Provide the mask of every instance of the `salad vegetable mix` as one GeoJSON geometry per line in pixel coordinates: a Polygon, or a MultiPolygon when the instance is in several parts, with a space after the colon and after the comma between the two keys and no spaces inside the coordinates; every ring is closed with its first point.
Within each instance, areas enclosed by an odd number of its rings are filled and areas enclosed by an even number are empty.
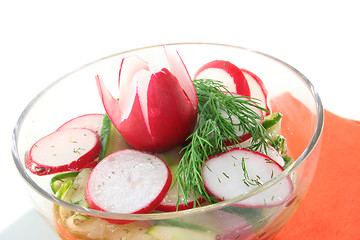
{"type": "MultiPolygon", "coordinates": [[[[260,78],[248,70],[240,68],[226,60],[215,60],[205,64],[191,78],[179,54],[170,48],[164,46],[168,67],[159,68],[136,56],[125,57],[121,62],[119,78],[119,97],[112,96],[99,75],[95,76],[98,91],[105,110],[105,113],[90,113],[69,120],[53,132],[37,141],[27,153],[26,166],[34,175],[51,175],[50,187],[55,196],[67,202],[96,210],[126,214],[181,211],[231,199],[258,187],[280,174],[292,162],[286,151],[286,140],[280,132],[282,113],[272,112],[267,100],[267,90],[260,78]]],[[[65,239],[171,239],[175,236],[181,236],[185,239],[238,239],[240,228],[242,236],[255,232],[245,219],[247,214],[282,205],[290,199],[294,190],[293,180],[288,176],[268,189],[236,203],[226,210],[185,217],[180,221],[172,219],[156,222],[102,219],[77,213],[58,205],[54,206],[56,226],[60,236],[65,239]],[[212,224],[213,219],[222,219],[221,223],[212,224]],[[237,224],[229,229],[230,222],[237,224]]]]}

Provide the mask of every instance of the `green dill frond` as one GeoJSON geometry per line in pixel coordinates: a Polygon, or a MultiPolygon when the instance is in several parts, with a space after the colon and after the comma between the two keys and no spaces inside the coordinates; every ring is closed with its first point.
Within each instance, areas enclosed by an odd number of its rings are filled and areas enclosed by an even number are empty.
{"type": "Polygon", "coordinates": [[[197,125],[193,133],[189,138],[190,142],[182,149],[183,155],[178,167],[175,180],[183,194],[186,202],[190,194],[200,195],[206,200],[210,202],[216,201],[213,197],[208,194],[204,187],[202,171],[202,167],[206,166],[205,161],[211,156],[228,150],[227,142],[235,145],[239,143],[241,139],[237,135],[237,131],[250,133],[253,139],[251,149],[254,150],[266,149],[269,139],[265,129],[260,122],[261,117],[253,109],[258,108],[264,111],[268,111],[258,106],[259,100],[252,98],[233,94],[219,81],[208,79],[198,79],[193,81],[197,95],[198,101],[198,120],[197,125]]]}

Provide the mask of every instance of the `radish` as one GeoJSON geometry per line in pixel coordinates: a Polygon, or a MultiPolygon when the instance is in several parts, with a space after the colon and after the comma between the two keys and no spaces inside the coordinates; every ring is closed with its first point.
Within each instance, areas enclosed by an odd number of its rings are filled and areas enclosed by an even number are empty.
{"type": "MultiPolygon", "coordinates": [[[[243,131],[243,129],[239,129],[239,128],[235,126],[236,130],[236,135],[240,138],[238,139],[240,143],[245,141],[251,138],[252,137],[250,133],[248,132],[243,131]]],[[[251,105],[247,106],[260,117],[257,120],[257,122],[261,124],[263,121],[263,112],[260,108],[253,106],[249,106],[251,105]]],[[[221,115],[225,118],[232,122],[235,125],[240,124],[239,119],[234,116],[231,116],[231,120],[228,115],[225,111],[221,110],[221,115]]],[[[229,145],[232,145],[232,143],[230,141],[225,144],[229,145]]],[[[240,95],[236,94],[233,93],[234,96],[238,96],[240,95]]],[[[255,102],[254,104],[256,105],[255,102]]]]}
{"type": "Polygon", "coordinates": [[[72,119],[66,122],[57,129],[60,130],[72,128],[86,128],[94,131],[95,132],[100,135],[102,124],[104,118],[104,114],[86,114],[72,119]]]}
{"type": "Polygon", "coordinates": [[[119,77],[119,101],[115,100],[99,76],[95,76],[98,88],[103,104],[108,115],[113,124],[119,131],[126,141],[134,148],[154,152],[162,152],[170,149],[184,142],[192,132],[196,124],[197,117],[197,113],[196,109],[198,105],[194,87],[190,77],[178,53],[174,52],[170,49],[165,48],[165,52],[172,72],[165,68],[159,69],[136,56],[131,56],[123,59],[121,65],[119,77]]]}
{"type": "MultiPolygon", "coordinates": [[[[159,158],[154,155],[136,150],[126,149],[114,153],[106,157],[94,168],[89,177],[85,191],[86,199],[90,208],[107,212],[124,213],[128,214],[133,213],[149,213],[155,209],[165,196],[171,185],[171,174],[166,164],[159,158]]],[[[122,224],[130,222],[127,220],[114,220],[106,219],[110,222],[122,224]]]]}
{"type": "MultiPolygon", "coordinates": [[[[252,72],[248,70],[244,69],[241,69],[241,70],[247,81],[250,89],[250,95],[251,97],[259,99],[261,102],[258,104],[262,107],[266,109],[270,112],[270,107],[269,107],[267,98],[268,92],[265,86],[265,85],[259,77],[252,72]]],[[[268,115],[269,113],[265,114],[268,115]]]]}
{"type": "Polygon", "coordinates": [[[44,175],[67,171],[77,171],[82,169],[82,168],[95,166],[96,162],[95,161],[99,154],[100,150],[100,145],[99,136],[94,131],[87,129],[73,128],[75,129],[67,129],[56,131],[38,140],[31,148],[27,154],[26,163],[27,168],[33,173],[39,175],[44,175]]]}
{"type": "Polygon", "coordinates": [[[244,96],[250,96],[250,91],[248,83],[242,71],[235,65],[228,61],[220,60],[214,60],[202,66],[196,73],[194,77],[196,79],[208,79],[217,80],[223,82],[230,92],[238,94],[244,96]]]}
{"type": "MultiPolygon", "coordinates": [[[[278,163],[279,165],[283,167],[285,164],[285,162],[283,158],[279,152],[272,146],[270,145],[269,144],[266,148],[266,152],[265,149],[257,150],[271,159],[278,163]]],[[[240,147],[241,148],[248,148],[252,146],[253,145],[252,140],[254,139],[250,138],[245,141],[241,142],[233,147],[232,148],[240,147]]],[[[230,147],[229,149],[231,149],[230,147]]]]}
{"type": "MultiPolygon", "coordinates": [[[[247,149],[235,148],[228,151],[209,158],[203,167],[203,173],[204,185],[208,192],[216,197],[219,201],[231,199],[258,187],[280,174],[284,169],[277,163],[265,155],[258,152],[253,152],[247,149]]],[[[280,205],[285,203],[291,198],[294,188],[290,177],[285,177],[284,179],[267,189],[255,195],[236,203],[235,206],[254,207],[267,207],[280,205]]]]}

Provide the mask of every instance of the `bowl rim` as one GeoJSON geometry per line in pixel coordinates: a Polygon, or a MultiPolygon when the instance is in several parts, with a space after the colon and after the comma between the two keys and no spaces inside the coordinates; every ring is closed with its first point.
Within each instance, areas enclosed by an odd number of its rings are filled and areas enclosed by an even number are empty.
{"type": "Polygon", "coordinates": [[[20,115],[13,130],[12,137],[12,147],[11,152],[17,169],[25,182],[40,195],[54,204],[66,207],[76,212],[103,218],[131,220],[155,220],[182,217],[189,215],[203,213],[225,207],[254,195],[266,189],[280,181],[294,171],[312,152],[320,139],[324,124],[324,111],[321,99],[318,93],[311,82],[299,71],[295,68],[282,60],[260,51],[253,50],[239,46],[219,43],[199,42],[181,42],[177,43],[167,43],[147,46],[119,52],[96,60],[82,66],[69,73],[64,75],[49,85],[36,95],[25,108],[20,115]],[[292,71],[301,79],[308,88],[316,104],[316,108],[317,120],[314,132],[308,145],[301,155],[289,166],[280,174],[276,177],[257,188],[253,189],[234,198],[205,206],[191,209],[173,212],[150,213],[144,214],[129,214],[106,212],[86,208],[66,202],[57,198],[52,194],[50,194],[35,183],[26,171],[19,156],[17,142],[18,136],[23,122],[27,114],[44,93],[58,83],[70,75],[87,67],[102,61],[116,56],[147,49],[163,47],[164,45],[171,46],[194,45],[200,45],[205,45],[232,48],[260,55],[275,61],[292,71]]]}

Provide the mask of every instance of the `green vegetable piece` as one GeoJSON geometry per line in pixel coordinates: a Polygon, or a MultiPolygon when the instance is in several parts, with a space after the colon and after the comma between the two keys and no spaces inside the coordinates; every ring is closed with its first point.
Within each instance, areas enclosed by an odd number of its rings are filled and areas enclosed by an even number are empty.
{"type": "Polygon", "coordinates": [[[100,137],[101,148],[99,157],[98,161],[101,161],[105,156],[106,150],[108,143],[109,139],[110,129],[112,124],[107,114],[105,114],[104,117],[101,130],[100,137]]]}
{"type": "Polygon", "coordinates": [[[91,172],[91,169],[87,168],[86,169],[82,169],[80,172],[73,181],[72,185],[69,188],[63,197],[62,200],[77,205],[87,208],[88,208],[88,205],[85,196],[85,190],[87,181],[89,176],[91,172]]]}
{"type": "Polygon", "coordinates": [[[156,239],[161,240],[190,240],[188,239],[197,240],[211,240],[215,239],[217,234],[215,233],[202,231],[174,226],[153,225],[155,226],[152,226],[147,230],[146,235],[148,235],[156,239]]]}
{"type": "Polygon", "coordinates": [[[270,115],[265,118],[262,124],[265,129],[267,129],[273,126],[279,122],[282,118],[283,115],[281,113],[275,112],[277,113],[274,113],[270,115]]]}
{"type": "Polygon", "coordinates": [[[129,144],[127,144],[127,143],[119,132],[114,126],[107,115],[105,114],[101,131],[100,136],[101,145],[101,149],[98,162],[99,162],[104,158],[109,155],[115,152],[123,149],[127,149],[131,148],[129,144]]]}
{"type": "Polygon", "coordinates": [[[80,172],[67,172],[66,173],[62,173],[55,175],[50,181],[50,185],[51,189],[55,195],[58,191],[64,183],[65,183],[70,180],[74,180],[74,179],[78,174],[80,172]]]}
{"type": "Polygon", "coordinates": [[[200,226],[201,222],[198,223],[200,224],[195,224],[191,222],[187,222],[186,220],[167,219],[165,219],[161,221],[161,222],[167,225],[184,228],[197,230],[207,232],[221,233],[219,232],[214,229],[201,225],[200,226]]]}
{"type": "Polygon", "coordinates": [[[73,181],[72,180],[68,180],[68,181],[61,185],[61,186],[58,191],[57,191],[55,196],[58,198],[63,200],[64,196],[66,196],[67,191],[69,190],[73,183],[73,181]]]}
{"type": "Polygon", "coordinates": [[[285,163],[283,167],[285,170],[289,165],[290,167],[291,161],[292,163],[292,158],[286,155],[281,157],[283,158],[285,163]]]}

